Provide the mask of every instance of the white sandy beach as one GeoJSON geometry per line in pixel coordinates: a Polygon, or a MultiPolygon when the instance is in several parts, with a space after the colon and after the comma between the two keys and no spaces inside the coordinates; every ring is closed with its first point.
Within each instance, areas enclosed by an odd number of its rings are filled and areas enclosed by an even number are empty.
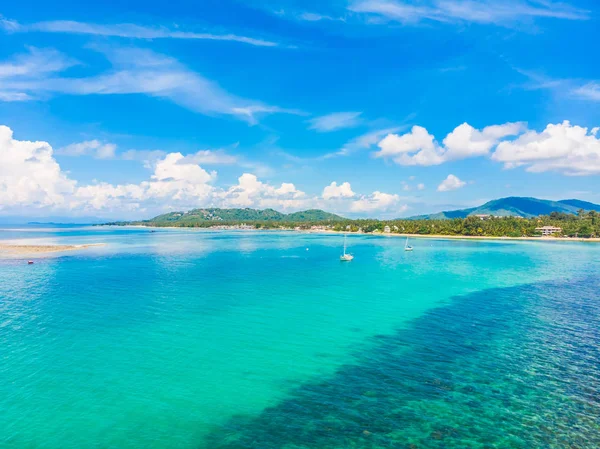
{"type": "Polygon", "coordinates": [[[69,245],[27,245],[19,244],[1,243],[0,241],[0,254],[15,255],[30,255],[61,252],[85,249],[91,247],[105,245],[101,243],[95,244],[69,245]]]}

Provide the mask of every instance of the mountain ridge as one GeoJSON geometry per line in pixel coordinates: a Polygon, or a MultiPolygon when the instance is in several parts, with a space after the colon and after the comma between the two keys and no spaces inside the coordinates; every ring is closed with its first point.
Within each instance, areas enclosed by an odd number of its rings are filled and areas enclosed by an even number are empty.
{"type": "Polygon", "coordinates": [[[429,214],[414,216],[408,218],[413,220],[424,219],[442,219],[465,218],[469,216],[476,215],[510,216],[517,217],[530,218],[542,215],[549,215],[553,212],[571,214],[577,214],[580,208],[587,212],[591,210],[600,211],[600,205],[585,201],[574,199],[558,200],[560,201],[547,200],[530,197],[506,197],[489,201],[481,206],[469,208],[445,211],[429,214]]]}
{"type": "Polygon", "coordinates": [[[183,225],[188,224],[214,222],[214,224],[232,222],[242,222],[246,221],[251,222],[261,221],[278,222],[315,222],[338,221],[345,220],[344,217],[318,209],[312,209],[286,214],[282,213],[270,208],[266,209],[236,208],[229,209],[215,208],[199,208],[184,212],[172,212],[165,214],[159,215],[153,218],[139,222],[143,224],[174,225],[183,225]]]}

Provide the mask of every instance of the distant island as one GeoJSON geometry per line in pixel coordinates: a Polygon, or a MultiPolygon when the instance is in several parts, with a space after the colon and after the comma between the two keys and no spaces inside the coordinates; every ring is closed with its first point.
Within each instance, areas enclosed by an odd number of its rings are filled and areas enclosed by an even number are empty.
{"type": "Polygon", "coordinates": [[[491,201],[479,207],[416,217],[389,220],[369,219],[351,219],[317,209],[285,214],[271,209],[259,210],[246,208],[242,209],[226,209],[212,208],[194,209],[187,212],[173,212],[142,221],[105,223],[107,225],[125,226],[214,228],[221,229],[272,229],[306,231],[350,232],[431,236],[482,237],[504,237],[517,238],[546,236],[576,238],[600,238],[600,205],[578,200],[551,201],[532,198],[511,197],[491,201]]]}

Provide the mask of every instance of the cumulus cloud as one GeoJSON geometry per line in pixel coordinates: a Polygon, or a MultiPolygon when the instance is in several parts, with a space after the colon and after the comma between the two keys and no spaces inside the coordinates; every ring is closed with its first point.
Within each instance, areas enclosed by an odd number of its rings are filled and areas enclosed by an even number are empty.
{"type": "Polygon", "coordinates": [[[459,189],[465,186],[466,182],[462,181],[456,176],[450,173],[445,180],[438,186],[437,191],[442,192],[450,191],[459,189]]]}
{"type": "Polygon", "coordinates": [[[40,141],[33,142],[15,140],[11,129],[5,126],[0,126],[0,210],[23,205],[34,207],[59,207],[68,206],[68,198],[75,190],[76,182],[69,179],[65,173],[61,171],[59,164],[54,160],[52,147],[48,143],[40,141]]]}
{"type": "Polygon", "coordinates": [[[414,126],[410,132],[403,135],[389,134],[382,140],[378,144],[380,151],[374,153],[374,157],[390,158],[399,165],[437,165],[444,162],[442,151],[434,140],[434,136],[428,133],[426,129],[420,126],[414,126]]]}
{"type": "Polygon", "coordinates": [[[310,125],[309,129],[315,130],[319,132],[329,132],[341,129],[355,127],[361,123],[361,112],[338,112],[314,118],[309,121],[310,125]]]}
{"type": "Polygon", "coordinates": [[[185,157],[180,153],[170,153],[164,158],[156,163],[155,171],[152,178],[159,181],[171,180],[178,181],[189,181],[193,183],[199,183],[203,184],[211,181],[217,176],[214,171],[211,175],[194,162],[185,162],[185,157]]]}
{"type": "MultiPolygon", "coordinates": [[[[215,185],[217,173],[203,168],[198,162],[221,163],[234,162],[224,153],[202,151],[186,156],[179,152],[158,154],[155,160],[146,164],[152,171],[148,179],[137,183],[113,184],[101,181],[88,184],[80,184],[63,171],[54,158],[52,147],[47,142],[32,142],[15,140],[9,127],[0,126],[0,213],[40,213],[44,210],[50,213],[62,212],[72,214],[98,214],[120,218],[140,218],[171,210],[190,209],[196,207],[237,207],[272,208],[291,211],[318,207],[345,213],[402,213],[407,207],[399,204],[400,196],[377,191],[369,195],[360,195],[353,192],[349,181],[338,185],[335,181],[325,187],[321,196],[310,196],[291,183],[284,182],[277,186],[259,180],[255,174],[245,173],[240,176],[236,184],[228,188],[222,188],[215,185]]],[[[87,145],[71,151],[78,153],[90,151],[87,145]]]]}
{"type": "Polygon", "coordinates": [[[355,194],[352,190],[351,186],[349,182],[344,182],[338,186],[336,181],[331,183],[331,184],[325,187],[322,193],[322,197],[326,200],[337,198],[350,198],[355,196],[355,194]]]}
{"type": "Polygon", "coordinates": [[[115,157],[115,152],[117,148],[117,145],[110,143],[104,143],[95,139],[93,140],[71,144],[56,151],[56,155],[73,156],[75,157],[80,156],[91,156],[97,159],[111,159],[115,157]]]}
{"type": "Polygon", "coordinates": [[[363,196],[359,199],[356,200],[351,203],[350,211],[361,213],[368,212],[393,212],[401,213],[407,209],[407,205],[399,205],[400,197],[396,194],[390,194],[376,191],[369,195],[363,196]]]}
{"type": "Polygon", "coordinates": [[[328,159],[343,156],[348,156],[358,151],[362,150],[369,149],[375,145],[387,134],[398,132],[402,128],[398,127],[393,127],[389,128],[379,129],[368,132],[352,139],[345,144],[340,150],[330,153],[328,153],[321,157],[323,159],[328,159]]]}
{"type": "MultiPolygon", "coordinates": [[[[84,186],[69,177],[55,160],[52,148],[47,142],[28,142],[14,139],[12,131],[7,126],[0,126],[0,210],[26,213],[36,209],[74,213],[111,213],[121,217],[128,212],[153,213],[176,208],[181,209],[212,205],[222,206],[236,204],[251,207],[274,207],[281,208],[294,207],[305,195],[292,184],[284,183],[278,188],[259,181],[255,175],[246,174],[241,177],[238,185],[226,190],[213,186],[218,174],[214,171],[208,171],[198,165],[198,161],[227,163],[232,161],[222,153],[215,155],[202,151],[187,157],[180,153],[168,153],[148,165],[152,170],[151,176],[142,182],[116,185],[104,182],[96,182],[84,186]]],[[[90,145],[83,145],[71,150],[77,153],[89,151],[90,145]]]]}
{"type": "MultiPolygon", "coordinates": [[[[0,213],[39,214],[66,213],[72,215],[89,215],[112,216],[119,219],[148,217],[171,210],[182,210],[200,207],[236,207],[269,208],[290,211],[314,208],[322,208],[344,214],[349,213],[369,215],[400,214],[407,209],[398,195],[376,191],[368,195],[355,193],[349,182],[332,182],[324,188],[321,195],[314,196],[308,195],[292,183],[286,182],[276,185],[261,180],[253,173],[242,173],[235,185],[225,188],[216,185],[217,173],[203,168],[198,161],[218,163],[232,162],[225,153],[200,151],[186,156],[179,152],[160,154],[145,166],[151,171],[147,179],[137,182],[113,184],[100,180],[89,183],[79,183],[56,162],[52,148],[48,143],[21,141],[14,138],[10,127],[0,126],[0,213]]],[[[87,147],[78,151],[89,151],[87,147]]],[[[113,163],[118,164],[118,156],[113,163]]]]}
{"type": "Polygon", "coordinates": [[[4,73],[0,87],[1,97],[26,100],[59,94],[82,95],[109,95],[142,94],[160,98],[164,98],[192,111],[211,116],[222,115],[234,117],[252,124],[256,124],[260,116],[273,113],[304,114],[300,111],[264,104],[258,101],[238,97],[226,91],[216,83],[191,70],[175,59],[149,50],[133,48],[111,48],[104,52],[113,65],[112,69],[104,73],[86,77],[65,77],[55,74],[70,66],[67,58],[53,50],[30,50],[29,54],[17,57],[11,62],[0,64],[0,73],[4,73]],[[21,72],[27,72],[30,76],[23,76],[21,72]],[[59,62],[53,65],[55,57],[59,62]]]}
{"type": "Polygon", "coordinates": [[[503,137],[519,135],[526,130],[526,124],[521,122],[516,123],[509,123],[502,125],[494,125],[486,127],[479,131],[468,124],[464,123],[455,128],[443,141],[445,148],[444,157],[449,160],[453,160],[486,155],[503,137]]]}
{"type": "Polygon", "coordinates": [[[279,46],[276,42],[228,33],[229,34],[202,33],[164,27],[154,27],[128,23],[118,24],[98,24],[65,20],[45,21],[28,24],[21,24],[15,21],[0,18],[0,28],[9,33],[40,32],[90,35],[97,36],[106,36],[136,39],[171,39],[233,41],[255,46],[272,47],[279,46]]]}
{"type": "Polygon", "coordinates": [[[277,187],[261,182],[256,175],[245,173],[238,180],[238,184],[218,194],[218,196],[226,207],[248,207],[290,209],[299,209],[310,202],[305,193],[297,189],[293,183],[283,183],[277,187]]]}
{"type": "Polygon", "coordinates": [[[72,209],[90,212],[112,212],[156,210],[179,208],[190,208],[199,206],[210,202],[215,189],[211,184],[216,178],[216,172],[208,172],[196,164],[184,162],[184,156],[180,153],[169,153],[155,164],[154,171],[149,180],[143,181],[138,184],[124,184],[114,185],[103,182],[79,187],[75,190],[72,205],[72,209]]]}
{"type": "Polygon", "coordinates": [[[568,120],[560,124],[549,124],[543,132],[529,131],[515,140],[500,143],[492,156],[492,159],[504,163],[506,168],[525,166],[527,171],[534,172],[556,171],[569,175],[587,175],[600,174],[600,139],[598,135],[599,128],[587,129],[589,128],[572,125],[568,120]]]}
{"type": "Polygon", "coordinates": [[[438,165],[448,161],[487,155],[494,146],[503,138],[520,134],[526,129],[525,124],[520,122],[485,127],[481,131],[474,128],[467,123],[461,124],[445,137],[442,145],[438,144],[433,135],[428,132],[426,128],[419,126],[413,126],[410,132],[402,135],[394,134],[389,134],[378,143],[380,150],[374,153],[375,157],[392,159],[396,164],[411,166],[416,165],[425,166],[438,165]]]}

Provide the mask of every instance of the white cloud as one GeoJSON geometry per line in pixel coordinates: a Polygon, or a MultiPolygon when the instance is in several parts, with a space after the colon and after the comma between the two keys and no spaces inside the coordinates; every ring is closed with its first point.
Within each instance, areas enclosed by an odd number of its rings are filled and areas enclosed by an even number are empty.
{"type": "Polygon", "coordinates": [[[180,181],[188,181],[195,183],[206,184],[213,180],[217,175],[214,171],[211,175],[194,162],[185,162],[185,157],[180,153],[169,153],[165,158],[157,162],[155,168],[155,172],[152,178],[159,181],[165,181],[169,180],[180,181]]]}
{"type": "Polygon", "coordinates": [[[149,180],[134,184],[113,185],[101,181],[90,185],[80,185],[63,172],[54,158],[52,147],[47,142],[32,142],[15,140],[9,127],[0,125],[0,208],[3,212],[16,211],[27,214],[37,209],[75,213],[102,211],[112,211],[121,214],[127,211],[161,210],[165,208],[192,207],[204,204],[213,200],[217,189],[211,185],[216,178],[216,172],[208,172],[193,162],[187,162],[181,153],[171,153],[156,162],[153,173],[149,180]]]}
{"type": "Polygon", "coordinates": [[[459,189],[465,186],[467,183],[461,180],[453,174],[449,174],[447,178],[438,186],[437,191],[442,192],[450,191],[459,189]]]}
{"type": "Polygon", "coordinates": [[[359,213],[368,212],[389,212],[393,211],[397,213],[401,213],[407,209],[407,205],[399,205],[400,197],[396,194],[391,194],[375,191],[371,195],[363,196],[359,199],[356,200],[351,203],[350,211],[359,213]]]}
{"type": "Polygon", "coordinates": [[[167,155],[167,152],[160,150],[142,150],[130,149],[120,153],[120,158],[124,160],[130,160],[141,161],[145,163],[149,163],[163,158],[167,155]]]}
{"type": "Polygon", "coordinates": [[[235,164],[239,162],[237,157],[229,154],[222,150],[201,150],[185,157],[185,161],[192,162],[197,164],[216,165],[224,165],[235,164]]]}
{"type": "Polygon", "coordinates": [[[273,10],[266,5],[266,1],[264,6],[260,3],[256,3],[255,7],[266,6],[265,10],[282,18],[308,22],[333,21],[338,21],[345,22],[347,18],[339,16],[341,17],[308,11],[304,11],[279,9],[273,10]]]}
{"type": "Polygon", "coordinates": [[[600,101],[600,84],[595,82],[590,82],[580,87],[576,88],[572,91],[574,95],[586,99],[594,101],[600,101]]]}
{"type": "Polygon", "coordinates": [[[22,84],[34,84],[55,73],[63,71],[77,64],[77,62],[68,58],[61,53],[53,49],[40,49],[33,47],[27,47],[27,52],[0,63],[0,101],[9,102],[28,101],[35,100],[36,96],[31,93],[25,92],[20,86],[11,88],[11,84],[17,80],[22,84]]]}
{"type": "Polygon", "coordinates": [[[443,142],[446,149],[444,156],[450,160],[487,155],[492,148],[497,145],[502,138],[520,134],[526,130],[526,124],[520,122],[516,123],[509,123],[502,125],[493,125],[484,128],[480,131],[465,123],[460,125],[447,135],[443,142]]]}
{"type": "MultiPolygon", "coordinates": [[[[276,185],[261,180],[253,173],[244,173],[233,186],[226,188],[216,186],[217,172],[204,169],[198,161],[227,163],[232,161],[219,151],[207,153],[206,150],[187,156],[177,152],[156,155],[156,159],[145,164],[152,171],[145,180],[120,184],[111,184],[101,180],[90,183],[79,183],[68,173],[64,172],[54,158],[53,150],[48,143],[20,141],[13,138],[12,131],[3,125],[0,129],[0,214],[38,215],[63,213],[75,216],[92,215],[122,219],[133,218],[145,218],[172,210],[184,210],[199,207],[232,207],[273,208],[277,210],[290,211],[320,208],[343,214],[347,213],[372,216],[395,216],[408,209],[399,195],[377,191],[367,195],[355,193],[348,181],[338,185],[335,181],[324,188],[320,196],[309,196],[292,183],[286,182],[276,185]]],[[[119,164],[122,157],[119,153],[112,164],[119,164]]]]}
{"type": "Polygon", "coordinates": [[[331,184],[325,187],[322,193],[322,197],[326,200],[338,198],[350,198],[355,196],[355,194],[352,190],[351,186],[349,182],[344,182],[338,186],[336,182],[332,182],[331,184]]]}
{"type": "Polygon", "coordinates": [[[418,126],[413,126],[411,131],[401,136],[394,134],[389,134],[382,140],[378,144],[380,151],[374,153],[374,157],[390,158],[400,165],[436,165],[444,162],[442,151],[434,140],[434,136],[428,133],[425,128],[418,126]]]}
{"type": "Polygon", "coordinates": [[[321,132],[329,132],[341,129],[354,127],[360,124],[361,122],[360,116],[362,112],[339,112],[322,116],[309,120],[312,125],[308,128],[321,132]]]}
{"type": "Polygon", "coordinates": [[[56,155],[71,156],[91,156],[97,159],[110,159],[114,158],[117,145],[110,143],[104,143],[95,139],[93,140],[71,144],[56,151],[56,155]]]}
{"type": "MultiPolygon", "coordinates": [[[[69,67],[64,62],[57,66],[49,66],[47,60],[58,56],[54,50],[38,50],[46,56],[42,59],[36,53],[25,56],[27,73],[38,73],[36,77],[23,77],[12,68],[5,70],[6,75],[1,84],[0,91],[5,94],[22,95],[29,100],[42,95],[62,94],[79,95],[101,95],[142,94],[166,99],[195,112],[207,115],[229,115],[255,125],[260,115],[277,113],[302,114],[300,111],[263,104],[257,101],[237,97],[227,92],[217,84],[192,71],[175,59],[148,50],[132,48],[109,49],[105,54],[113,64],[113,69],[100,75],[78,78],[57,76],[46,73],[43,77],[39,77],[39,68],[54,72],[69,67]]],[[[61,55],[62,61],[67,59],[61,55]]]]}
{"type": "Polygon", "coordinates": [[[422,126],[413,126],[410,132],[402,135],[389,134],[378,143],[380,150],[374,153],[375,157],[392,159],[396,164],[409,166],[418,165],[424,166],[438,165],[448,161],[487,155],[492,148],[497,145],[502,138],[522,133],[526,128],[524,123],[507,123],[503,125],[494,125],[486,127],[480,131],[464,122],[446,136],[443,142],[443,146],[439,145],[433,136],[422,126]]]}
{"type": "Polygon", "coordinates": [[[153,27],[127,23],[119,24],[98,24],[64,20],[38,22],[29,24],[21,24],[17,22],[0,18],[0,28],[9,33],[32,32],[62,33],[117,37],[139,39],[166,39],[203,40],[231,41],[243,43],[255,46],[274,47],[280,44],[266,40],[231,34],[224,34],[202,33],[186,31],[164,27],[153,27]]]}
{"type": "Polygon", "coordinates": [[[529,131],[513,141],[500,142],[491,159],[504,163],[506,168],[513,168],[519,166],[527,166],[527,171],[534,172],[556,171],[569,175],[587,175],[600,174],[600,140],[598,136],[599,128],[587,129],[589,128],[572,125],[568,120],[560,124],[550,124],[540,133],[533,131],[529,131]]]}
{"type": "Polygon", "coordinates": [[[33,100],[33,98],[27,94],[22,92],[4,92],[0,91],[0,101],[3,102],[13,102],[28,101],[33,100]]]}
{"type": "Polygon", "coordinates": [[[104,182],[78,187],[75,192],[72,209],[90,212],[107,212],[122,213],[126,211],[144,211],[148,209],[155,211],[168,210],[175,208],[191,208],[210,203],[216,188],[211,185],[216,178],[216,172],[208,172],[196,164],[183,162],[184,156],[180,153],[168,153],[165,158],[156,162],[153,173],[148,181],[143,181],[138,184],[126,184],[114,185],[104,182]]]}
{"type": "Polygon", "coordinates": [[[33,47],[27,47],[27,53],[15,56],[10,60],[0,63],[0,79],[14,77],[37,78],[46,74],[63,71],[72,66],[77,64],[76,61],[69,59],[61,53],[53,49],[40,49],[33,47]]]}
{"type": "Polygon", "coordinates": [[[62,172],[59,165],[53,158],[53,150],[48,143],[39,141],[33,142],[15,140],[11,129],[5,126],[0,126],[0,210],[22,205],[30,207],[59,207],[67,205],[69,196],[73,193],[76,183],[68,178],[66,174],[62,172]]]}
{"type": "MultiPolygon", "coordinates": [[[[112,215],[118,218],[148,216],[174,209],[188,209],[201,206],[272,208],[283,210],[297,210],[316,206],[320,200],[315,197],[309,197],[292,183],[286,183],[276,186],[260,181],[255,174],[246,173],[239,177],[238,184],[227,189],[214,186],[217,175],[215,171],[210,172],[198,165],[198,161],[213,163],[229,163],[234,161],[224,153],[201,151],[186,157],[178,152],[166,154],[147,166],[153,170],[149,179],[137,183],[119,184],[115,185],[100,181],[87,185],[80,185],[63,172],[54,158],[51,146],[45,142],[31,142],[15,140],[10,129],[0,125],[0,210],[4,213],[17,212],[24,214],[59,211],[71,214],[100,214],[104,216],[112,215]]],[[[88,152],[88,146],[84,145],[76,151],[88,152]]]]}
{"type": "MultiPolygon", "coordinates": [[[[401,181],[402,189],[405,191],[411,191],[415,189],[420,191],[425,189],[425,184],[421,183],[414,185],[406,181],[401,181]]],[[[411,176],[407,179],[409,179],[409,181],[413,181],[417,178],[415,176],[411,176]]]]}
{"type": "Polygon", "coordinates": [[[357,151],[368,149],[378,143],[386,134],[398,132],[401,128],[399,127],[392,127],[368,132],[350,140],[338,151],[330,153],[328,153],[321,157],[323,159],[327,159],[342,156],[347,156],[357,151]]]}
{"type": "Polygon", "coordinates": [[[227,190],[219,193],[218,196],[225,207],[236,207],[271,208],[281,209],[285,210],[292,209],[296,210],[304,207],[308,204],[312,204],[312,199],[307,198],[305,193],[299,190],[292,183],[283,183],[278,188],[263,182],[259,181],[255,174],[244,173],[238,180],[238,184],[231,187],[227,190]]]}
{"type": "Polygon", "coordinates": [[[394,21],[406,24],[414,24],[424,21],[430,21],[446,23],[457,23],[466,22],[507,26],[520,22],[542,17],[572,20],[587,20],[590,16],[589,11],[573,7],[564,3],[557,3],[550,0],[505,0],[501,2],[490,0],[430,0],[417,3],[419,4],[390,0],[356,0],[350,3],[349,9],[356,13],[363,13],[376,18],[380,21],[394,21]]]}
{"type": "Polygon", "coordinates": [[[520,86],[524,89],[529,90],[538,90],[545,89],[554,91],[554,93],[565,98],[591,101],[596,102],[600,101],[600,83],[594,80],[568,79],[552,78],[544,74],[529,70],[513,67],[514,70],[528,79],[526,83],[520,86]]]}
{"type": "Polygon", "coordinates": [[[310,12],[304,12],[297,15],[297,18],[301,20],[310,22],[327,21],[345,21],[345,18],[341,17],[336,17],[310,12]]]}

